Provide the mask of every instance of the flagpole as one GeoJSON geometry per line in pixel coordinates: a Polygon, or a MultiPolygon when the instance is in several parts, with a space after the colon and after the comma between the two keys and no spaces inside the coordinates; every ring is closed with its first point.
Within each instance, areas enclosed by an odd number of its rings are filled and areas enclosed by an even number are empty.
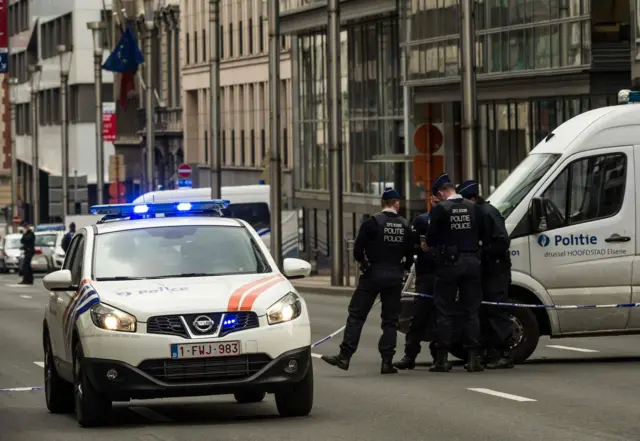
{"type": "Polygon", "coordinates": [[[146,90],[146,129],[147,146],[146,171],[148,191],[150,192],[154,191],[154,183],[153,174],[154,170],[155,142],[155,131],[153,90],[152,83],[153,78],[152,65],[152,42],[155,23],[154,22],[153,0],[144,0],[145,9],[144,22],[145,27],[144,58],[147,87],[146,90]]]}

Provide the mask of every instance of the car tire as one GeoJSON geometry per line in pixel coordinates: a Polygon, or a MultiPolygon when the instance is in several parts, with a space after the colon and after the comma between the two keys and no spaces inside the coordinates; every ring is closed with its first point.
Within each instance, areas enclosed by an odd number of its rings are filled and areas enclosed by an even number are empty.
{"type": "Polygon", "coordinates": [[[285,389],[275,393],[276,404],[279,414],[283,417],[295,417],[306,416],[311,412],[313,405],[314,392],[313,379],[313,366],[310,362],[308,370],[303,379],[299,382],[285,389]]]}
{"type": "MultiPolygon", "coordinates": [[[[518,342],[511,348],[513,360],[515,364],[522,364],[533,354],[537,347],[540,336],[540,330],[538,321],[532,309],[528,308],[511,308],[510,315],[514,323],[514,338],[520,337],[518,342]]],[[[518,301],[510,298],[508,302],[518,303],[518,301]]]]}
{"type": "Polygon", "coordinates": [[[265,391],[253,390],[249,390],[247,391],[243,391],[234,393],[234,397],[237,402],[241,404],[256,403],[263,401],[266,395],[265,391]]]}
{"type": "Polygon", "coordinates": [[[111,412],[112,403],[108,396],[98,393],[91,383],[83,367],[84,363],[84,357],[81,344],[77,343],[74,352],[74,359],[73,363],[74,375],[74,383],[73,394],[75,405],[75,411],[77,422],[83,427],[94,427],[103,425],[106,423],[111,412]]]}
{"type": "Polygon", "coordinates": [[[74,393],[73,384],[66,381],[59,376],[55,366],[55,362],[50,341],[49,336],[45,336],[44,347],[44,377],[45,399],[47,408],[51,413],[60,414],[71,413],[74,409],[74,393]]]}

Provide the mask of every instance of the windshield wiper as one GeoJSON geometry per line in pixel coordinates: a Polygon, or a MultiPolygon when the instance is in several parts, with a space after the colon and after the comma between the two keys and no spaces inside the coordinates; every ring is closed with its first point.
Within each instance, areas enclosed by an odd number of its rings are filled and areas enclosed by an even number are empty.
{"type": "Polygon", "coordinates": [[[121,276],[117,276],[115,277],[100,277],[96,278],[96,281],[117,281],[136,280],[144,280],[148,278],[144,277],[135,277],[121,276]]]}

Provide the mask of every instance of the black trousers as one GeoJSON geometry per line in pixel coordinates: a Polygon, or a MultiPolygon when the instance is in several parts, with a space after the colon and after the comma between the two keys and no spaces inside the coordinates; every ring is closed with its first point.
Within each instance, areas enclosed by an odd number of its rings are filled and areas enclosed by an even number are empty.
{"type": "Polygon", "coordinates": [[[467,350],[478,350],[481,345],[481,332],[479,316],[479,310],[482,300],[481,270],[479,258],[473,254],[461,254],[456,264],[449,264],[441,266],[437,271],[435,284],[436,330],[436,348],[451,350],[454,326],[459,324],[462,328],[462,337],[464,345],[467,350]],[[459,291],[459,301],[456,303],[456,295],[459,291]]]}
{"type": "MultiPolygon", "coordinates": [[[[512,336],[513,328],[513,324],[509,316],[509,308],[500,306],[482,305],[481,310],[481,314],[486,332],[482,333],[486,336],[486,342],[485,344],[487,348],[501,351],[507,351],[512,336]]],[[[494,302],[508,302],[508,289],[511,282],[511,274],[510,269],[494,269],[483,272],[483,296],[485,301],[494,302]]]]}
{"type": "MultiPolygon", "coordinates": [[[[435,308],[433,299],[422,297],[415,297],[413,307],[413,315],[405,339],[405,356],[415,359],[421,351],[421,346],[422,340],[427,330],[431,329],[435,329],[435,308]]],[[[429,294],[433,293],[433,278],[431,278],[429,286],[423,283],[416,283],[416,290],[418,293],[429,294]]]]}
{"type": "Polygon", "coordinates": [[[348,308],[348,316],[342,344],[340,346],[340,353],[350,359],[356,351],[360,340],[363,326],[379,293],[381,300],[382,334],[380,338],[378,347],[382,358],[386,360],[391,360],[395,354],[397,339],[397,327],[401,304],[402,280],[403,276],[402,271],[383,271],[371,269],[361,276],[357,287],[353,295],[348,308]]]}
{"type": "Polygon", "coordinates": [[[31,263],[34,253],[29,251],[25,251],[23,261],[23,266],[22,270],[23,280],[21,280],[25,283],[33,283],[34,279],[33,274],[31,263]]]}

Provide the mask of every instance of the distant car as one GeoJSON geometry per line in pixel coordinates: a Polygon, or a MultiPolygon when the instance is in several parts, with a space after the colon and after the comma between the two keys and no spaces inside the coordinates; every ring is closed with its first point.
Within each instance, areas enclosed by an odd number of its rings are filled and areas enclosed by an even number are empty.
{"type": "Polygon", "coordinates": [[[53,271],[55,267],[54,258],[55,251],[61,242],[64,232],[60,231],[35,231],[35,241],[36,253],[32,260],[32,268],[34,272],[45,272],[47,273],[53,271]]]}
{"type": "Polygon", "coordinates": [[[100,425],[106,421],[114,401],[160,398],[233,394],[239,403],[261,402],[267,393],[273,393],[278,411],[283,416],[301,416],[310,414],[313,403],[313,373],[309,316],[306,303],[287,279],[309,276],[310,264],[298,259],[284,259],[282,274],[256,230],[242,220],[208,215],[203,207],[208,205],[224,206],[223,201],[172,203],[91,207],[93,211],[106,216],[102,222],[78,230],[71,242],[63,268],[46,276],[42,283],[51,294],[43,322],[46,406],[53,413],[75,412],[79,424],[84,427],[100,425]]]}
{"type": "Polygon", "coordinates": [[[2,240],[2,251],[0,254],[0,271],[7,273],[6,272],[20,269],[21,255],[21,249],[20,251],[22,234],[7,234],[2,240]]]}

